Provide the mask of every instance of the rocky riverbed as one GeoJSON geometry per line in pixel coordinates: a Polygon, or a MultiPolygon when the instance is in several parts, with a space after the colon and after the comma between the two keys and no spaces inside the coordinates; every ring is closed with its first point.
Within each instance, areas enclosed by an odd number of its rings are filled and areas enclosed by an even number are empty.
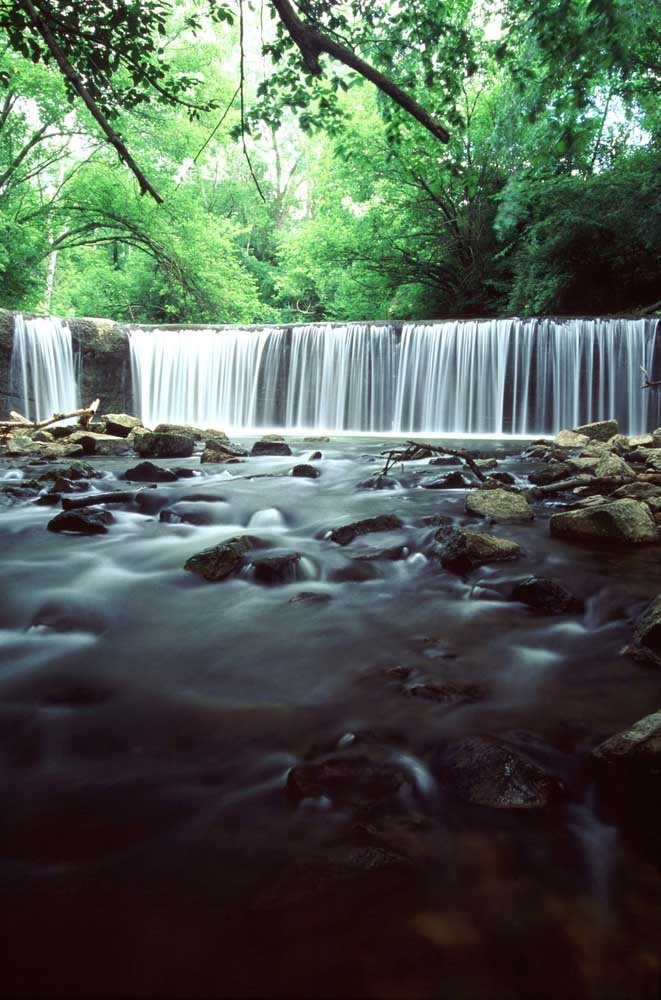
{"type": "Polygon", "coordinates": [[[568,430],[545,442],[429,442],[430,448],[369,439],[229,439],[221,432],[166,424],[149,431],[128,415],[110,413],[84,430],[74,425],[12,432],[0,457],[0,528],[2,539],[0,758],[5,807],[0,827],[0,864],[8,891],[4,908],[5,990],[11,994],[375,997],[650,997],[658,987],[661,723],[661,433],[627,439],[611,421],[568,430]]]}

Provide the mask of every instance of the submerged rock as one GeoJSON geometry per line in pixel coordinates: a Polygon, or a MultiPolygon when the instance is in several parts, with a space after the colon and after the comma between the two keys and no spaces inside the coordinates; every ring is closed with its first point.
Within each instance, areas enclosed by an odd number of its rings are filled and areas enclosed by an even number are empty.
{"type": "Polygon", "coordinates": [[[525,523],[531,521],[534,516],[533,509],[522,494],[498,488],[495,489],[477,489],[467,495],[465,503],[466,512],[472,515],[487,518],[496,523],[525,523]]]}
{"type": "Polygon", "coordinates": [[[48,530],[55,532],[70,532],[89,535],[107,533],[107,526],[114,522],[114,518],[110,511],[99,508],[88,507],[60,513],[47,524],[48,530]]]}
{"type": "Polygon", "coordinates": [[[528,478],[531,483],[535,485],[542,486],[549,485],[571,477],[574,473],[573,467],[564,462],[552,461],[546,467],[536,470],[529,474],[528,478]]]}
{"type": "Polygon", "coordinates": [[[124,474],[124,478],[129,481],[138,482],[176,482],[178,478],[175,472],[158,466],[149,461],[145,461],[128,470],[124,474]]]}
{"type": "Polygon", "coordinates": [[[310,478],[312,479],[317,478],[321,475],[321,471],[308,464],[300,464],[293,467],[291,475],[295,477],[310,478]]]}
{"type": "Polygon", "coordinates": [[[231,538],[215,546],[203,550],[190,557],[184,565],[184,569],[202,577],[209,582],[216,582],[221,581],[238,572],[245,564],[245,554],[261,544],[260,540],[251,535],[244,535],[231,538]]]}
{"type": "Polygon", "coordinates": [[[332,595],[328,593],[320,591],[301,591],[290,598],[288,603],[293,604],[326,604],[332,600],[332,595]]]}
{"type": "Polygon", "coordinates": [[[393,490],[398,488],[400,484],[396,479],[383,475],[379,475],[356,484],[356,489],[373,490],[393,490]]]}
{"type": "Polygon", "coordinates": [[[350,543],[354,538],[367,533],[396,530],[403,527],[403,523],[396,515],[384,514],[342,526],[332,530],[329,535],[330,539],[337,544],[344,546],[350,543]]]}
{"type": "Polygon", "coordinates": [[[394,546],[381,548],[370,548],[351,556],[353,561],[364,562],[370,562],[376,560],[389,560],[393,561],[405,559],[409,554],[409,548],[405,545],[398,545],[394,546]]]}
{"type": "Polygon", "coordinates": [[[138,454],[144,457],[168,458],[187,457],[192,456],[195,446],[195,438],[191,435],[172,432],[149,432],[135,438],[134,447],[138,454]]]}
{"type": "Polygon", "coordinates": [[[549,578],[530,576],[516,584],[510,595],[510,600],[523,603],[533,610],[543,614],[551,615],[578,611],[582,609],[582,603],[559,582],[549,578]]]}
{"type": "Polygon", "coordinates": [[[80,462],[75,462],[68,466],[51,469],[43,473],[39,477],[39,481],[55,481],[61,477],[71,480],[78,480],[95,478],[98,474],[98,470],[88,463],[80,462]]]}
{"type": "Polygon", "coordinates": [[[485,699],[487,693],[477,685],[460,685],[448,682],[427,681],[410,685],[404,688],[404,693],[409,696],[435,702],[448,707],[453,707],[463,704],[471,704],[485,699]]]}
{"type": "Polygon", "coordinates": [[[421,485],[426,489],[466,489],[472,485],[471,481],[467,479],[457,470],[448,474],[440,479],[429,482],[423,482],[421,485]]]}
{"type": "Polygon", "coordinates": [[[288,444],[282,440],[277,435],[275,440],[269,438],[265,438],[254,443],[250,453],[253,456],[289,456],[293,454],[288,444]]]}
{"type": "Polygon", "coordinates": [[[550,536],[588,544],[650,544],[658,541],[658,528],[647,506],[643,503],[630,499],[619,499],[584,509],[564,512],[553,515],[550,521],[550,536]]]}
{"type": "Polygon", "coordinates": [[[253,561],[254,580],[258,583],[274,586],[292,582],[300,578],[300,553],[289,553],[281,555],[269,557],[253,561]]]}
{"type": "Polygon", "coordinates": [[[479,566],[493,562],[518,558],[521,552],[520,546],[513,541],[484,533],[468,530],[441,527],[436,537],[440,543],[439,554],[441,565],[452,572],[464,574],[479,566]]]}
{"type": "Polygon", "coordinates": [[[367,756],[336,755],[316,763],[305,763],[294,766],[289,773],[286,786],[288,794],[295,799],[325,796],[350,804],[364,804],[396,795],[399,789],[406,782],[406,776],[402,770],[392,764],[373,759],[367,756]]]}
{"type": "Polygon", "coordinates": [[[454,742],[444,754],[443,771],[459,796],[472,804],[499,809],[542,809],[552,804],[564,792],[564,786],[559,779],[543,770],[524,755],[516,752],[499,740],[491,737],[473,737],[454,742]]]}

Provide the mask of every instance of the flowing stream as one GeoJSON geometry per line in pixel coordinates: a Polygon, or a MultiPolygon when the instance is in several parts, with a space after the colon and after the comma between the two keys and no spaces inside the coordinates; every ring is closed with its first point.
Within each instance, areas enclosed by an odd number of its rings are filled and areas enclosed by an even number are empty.
{"type": "MultiPolygon", "coordinates": [[[[592,746],[659,707],[659,674],[620,655],[635,616],[661,586],[661,565],[656,547],[613,553],[577,549],[548,537],[546,509],[532,523],[489,529],[521,543],[524,557],[459,576],[441,569],[433,554],[432,514],[476,527],[463,512],[464,491],[422,488],[445,470],[420,462],[393,469],[388,490],[369,488],[387,441],[344,438],[310,442],[292,438],[293,457],[249,458],[236,467],[201,466],[197,457],[159,463],[194,476],[140,491],[140,499],[115,506],[107,534],[85,537],[48,532],[54,509],[6,492],[0,516],[1,576],[0,756],[3,989],[9,995],[411,998],[650,998],[659,984],[659,873],[597,805],[583,767],[592,746]],[[538,814],[466,805],[453,792],[441,764],[447,741],[475,735],[498,736],[521,748],[565,784],[565,800],[538,814]],[[404,778],[388,808],[325,794],[294,800],[285,788],[291,766],[331,753],[373,756],[404,778]],[[264,586],[249,566],[223,583],[209,583],[182,569],[191,554],[245,532],[260,538],[265,556],[297,553],[301,560],[281,585],[264,586]],[[584,611],[544,619],[508,598],[513,583],[530,573],[556,577],[586,603],[584,611]],[[336,526],[384,513],[399,515],[403,527],[338,546],[326,536],[336,526]],[[450,705],[415,695],[416,684],[470,685],[484,693],[474,702],[450,705]],[[292,466],[305,460],[321,473],[316,480],[291,476],[292,466]],[[387,547],[391,557],[355,559],[387,547]]],[[[96,458],[89,491],[128,488],[121,474],[137,460],[96,458]]],[[[0,485],[21,488],[45,467],[3,459],[0,485]]],[[[521,481],[531,466],[505,443],[489,445],[500,467],[521,481]]],[[[253,339],[255,364],[276,343],[266,331],[253,339]]],[[[370,411],[379,421],[382,401],[373,397],[370,411]]]]}

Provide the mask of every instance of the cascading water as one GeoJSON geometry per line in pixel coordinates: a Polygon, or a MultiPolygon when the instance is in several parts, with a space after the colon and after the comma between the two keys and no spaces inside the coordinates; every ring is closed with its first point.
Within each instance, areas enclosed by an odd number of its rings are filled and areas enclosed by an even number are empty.
{"type": "Polygon", "coordinates": [[[130,336],[134,387],[140,415],[148,426],[165,420],[238,429],[265,427],[338,431],[491,435],[516,434],[531,436],[615,416],[624,432],[641,433],[657,420],[648,395],[640,390],[640,365],[652,370],[657,321],[616,319],[504,320],[406,323],[401,330],[389,324],[310,325],[290,328],[177,330],[165,329],[131,329],[130,336]]]}
{"type": "Polygon", "coordinates": [[[11,365],[11,378],[21,398],[21,413],[31,419],[38,420],[46,419],[54,414],[72,411],[78,407],[78,393],[73,354],[71,332],[65,321],[52,317],[27,319],[18,313],[15,319],[15,326],[11,365]]]}

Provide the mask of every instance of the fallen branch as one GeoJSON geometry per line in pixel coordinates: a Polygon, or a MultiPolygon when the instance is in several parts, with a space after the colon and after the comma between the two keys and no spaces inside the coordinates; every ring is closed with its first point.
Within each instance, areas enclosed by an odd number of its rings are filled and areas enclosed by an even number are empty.
{"type": "Polygon", "coordinates": [[[617,477],[598,477],[582,474],[573,478],[542,486],[530,487],[526,492],[530,499],[540,499],[558,493],[564,492],[578,488],[588,486],[597,493],[606,488],[611,492],[618,487],[632,482],[631,478],[617,477]]]}
{"type": "Polygon", "coordinates": [[[449,455],[463,460],[469,467],[478,480],[482,482],[486,482],[486,477],[478,467],[472,455],[463,449],[451,449],[444,446],[436,446],[431,444],[415,442],[408,440],[405,448],[395,449],[380,453],[386,456],[386,463],[381,474],[386,475],[391,467],[399,462],[410,461],[422,457],[426,457],[424,453],[449,455]],[[419,455],[420,451],[424,455],[419,455]]]}
{"type": "Polygon", "coordinates": [[[65,414],[55,414],[51,417],[40,421],[31,421],[23,415],[13,410],[10,414],[10,421],[0,421],[0,433],[8,434],[17,428],[34,431],[68,419],[78,417],[80,426],[86,428],[98,410],[101,401],[97,398],[87,407],[80,408],[65,414]]]}
{"type": "Polygon", "coordinates": [[[642,366],[639,367],[644,377],[644,381],[641,389],[657,388],[661,387],[661,379],[655,380],[650,379],[647,370],[642,366]]]}

